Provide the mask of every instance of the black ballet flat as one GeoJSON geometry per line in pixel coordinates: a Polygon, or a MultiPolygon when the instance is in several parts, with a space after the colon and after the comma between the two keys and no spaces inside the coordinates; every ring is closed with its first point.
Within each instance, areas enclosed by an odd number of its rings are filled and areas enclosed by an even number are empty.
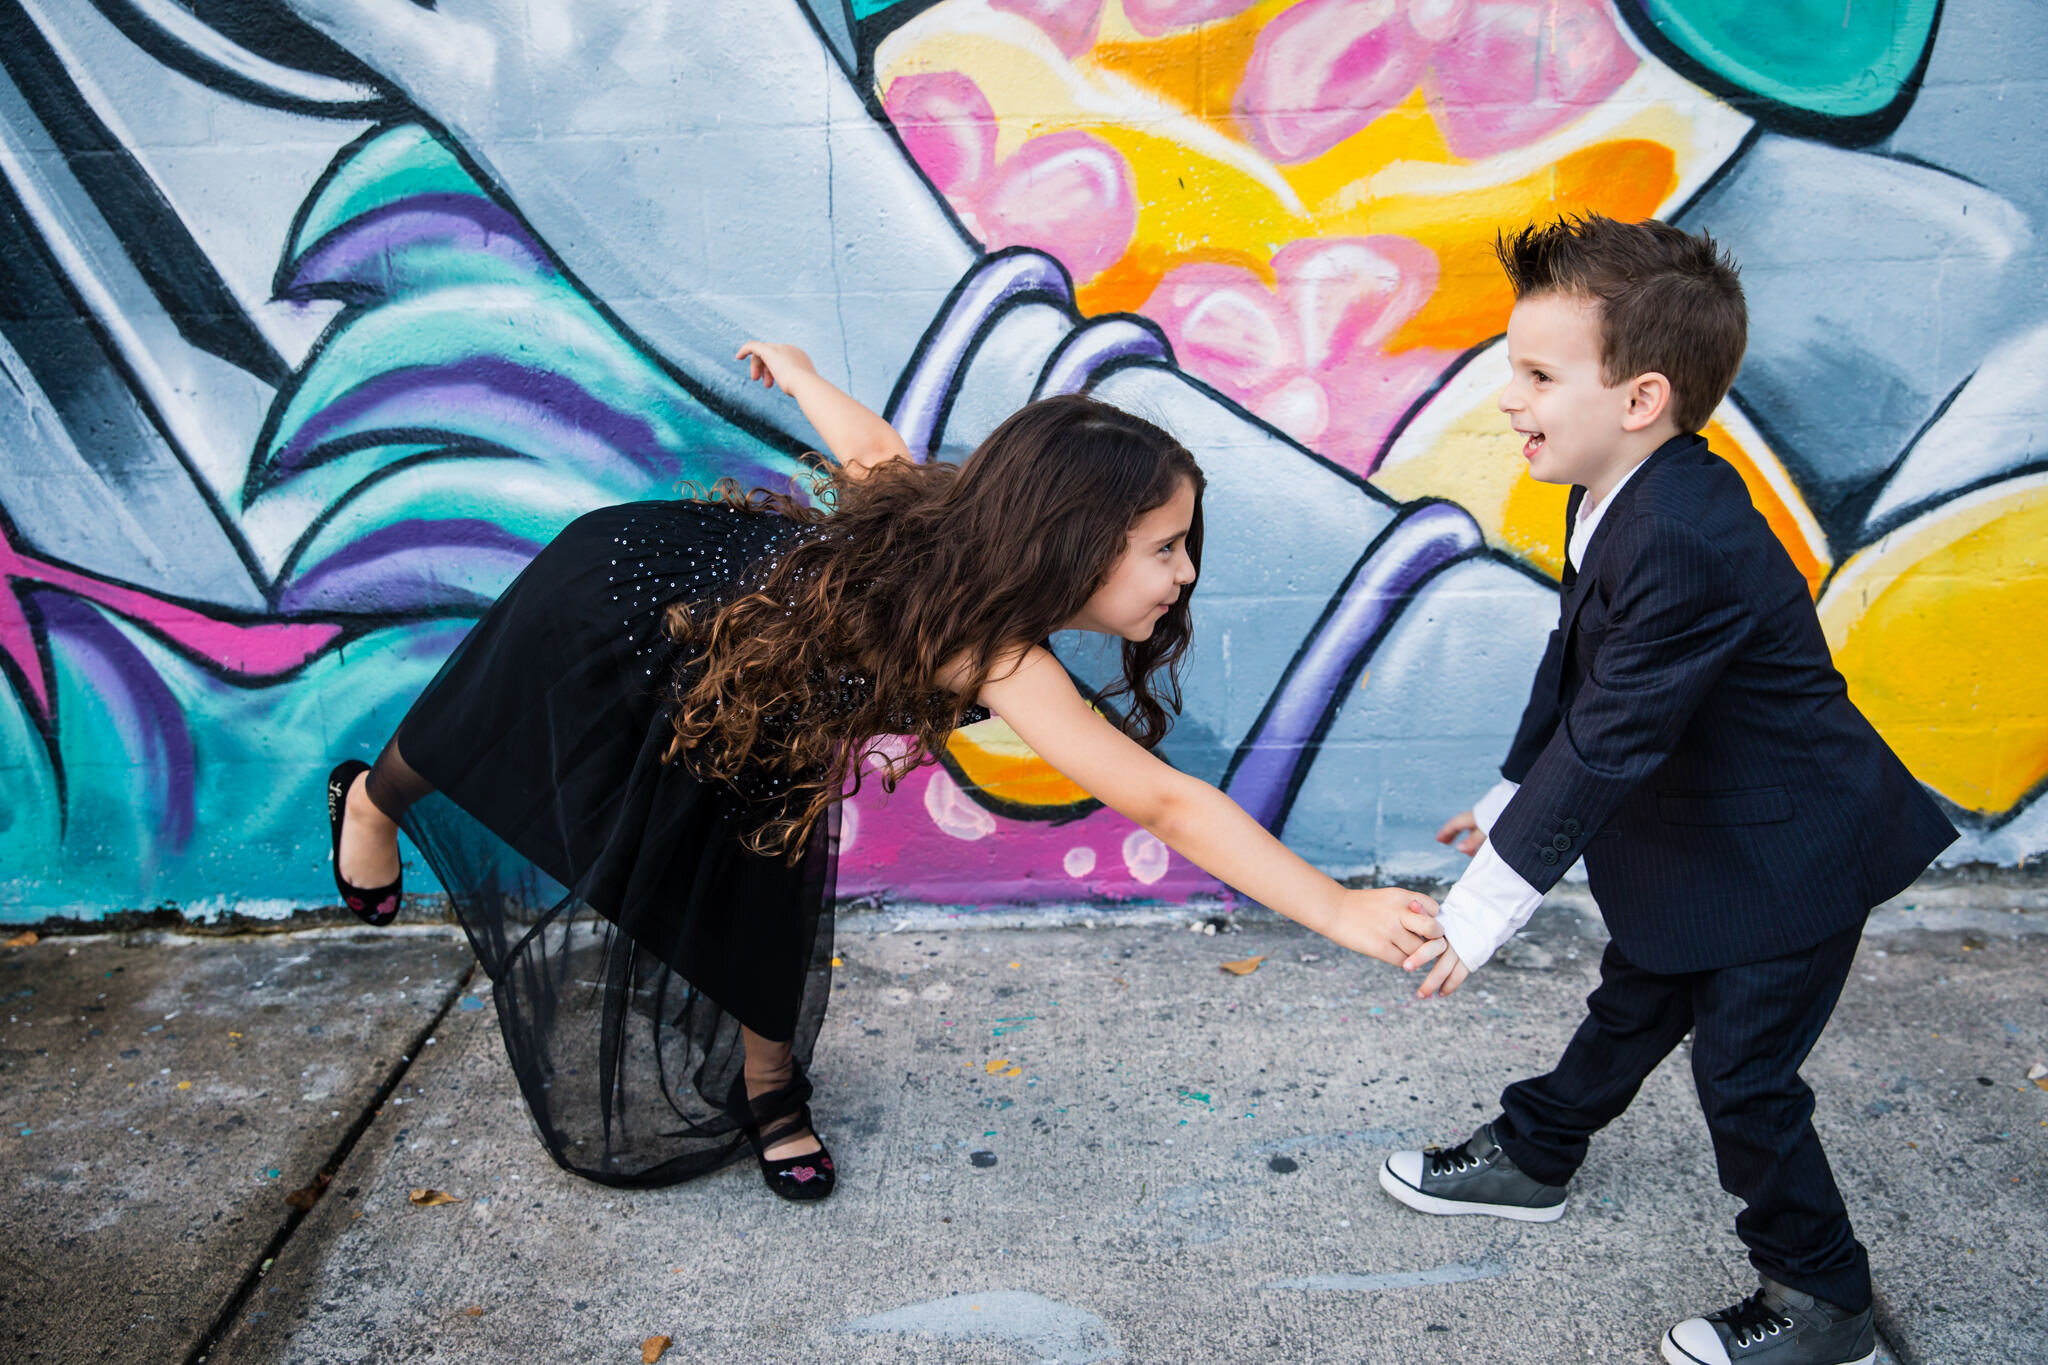
{"type": "Polygon", "coordinates": [[[364,922],[374,927],[388,926],[398,914],[403,886],[403,874],[387,886],[371,889],[359,888],[344,880],[339,870],[339,846],[348,793],[358,775],[368,770],[368,765],[359,760],[346,760],[330,772],[327,784],[327,806],[331,832],[334,883],[343,903],[364,922]]]}
{"type": "MultiPolygon", "coordinates": [[[[752,1146],[765,1184],[779,1197],[794,1202],[817,1202],[829,1196],[836,1188],[836,1173],[830,1153],[814,1128],[807,1102],[794,1114],[774,1123],[765,1135],[756,1124],[742,1123],[740,1127],[752,1146]],[[818,1151],[773,1161],[764,1155],[769,1146],[807,1129],[818,1143],[818,1151]]],[[[751,1114],[744,1074],[736,1077],[728,1107],[736,1114],[751,1114]]]]}

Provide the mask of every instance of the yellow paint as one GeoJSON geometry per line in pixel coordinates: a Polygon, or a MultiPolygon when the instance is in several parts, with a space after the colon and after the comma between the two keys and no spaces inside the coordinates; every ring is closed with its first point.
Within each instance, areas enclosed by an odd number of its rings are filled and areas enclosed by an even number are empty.
{"type": "Polygon", "coordinates": [[[985,1067],[987,1074],[995,1075],[1008,1065],[1010,1061],[1006,1058],[1000,1058],[988,1062],[985,1067]]]}
{"type": "Polygon", "coordinates": [[[1959,805],[1990,814],[2009,810],[2048,777],[2048,656],[2034,627],[2048,616],[2048,575],[2043,575],[2043,545],[2048,543],[2048,476],[2033,474],[1958,498],[1859,552],[1844,564],[1819,600],[1821,622],[1853,700],[1919,778],[1959,805]]]}

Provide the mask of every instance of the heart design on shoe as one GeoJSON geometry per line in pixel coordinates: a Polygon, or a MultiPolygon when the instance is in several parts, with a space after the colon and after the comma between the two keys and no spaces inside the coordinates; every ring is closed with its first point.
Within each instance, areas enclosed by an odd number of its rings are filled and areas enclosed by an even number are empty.
{"type": "Polygon", "coordinates": [[[817,1177],[818,1173],[813,1166],[800,1166],[791,1168],[785,1173],[800,1183],[807,1182],[817,1177]]]}

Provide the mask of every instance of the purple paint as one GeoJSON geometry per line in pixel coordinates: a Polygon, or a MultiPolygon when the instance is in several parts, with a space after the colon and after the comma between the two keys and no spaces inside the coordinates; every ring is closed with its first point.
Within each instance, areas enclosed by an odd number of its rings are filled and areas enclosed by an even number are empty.
{"type": "Polygon", "coordinates": [[[1172,350],[1156,327],[1128,317],[1106,317],[1089,322],[1065,338],[1046,363],[1033,398],[1084,392],[1103,370],[1114,365],[1144,360],[1170,366],[1173,362],[1172,350]]]}
{"type": "Polygon", "coordinates": [[[277,606],[285,613],[352,611],[396,612],[452,605],[486,606],[492,597],[467,586],[481,577],[508,581],[539,551],[540,543],[479,518],[415,518],[392,523],[357,538],[289,579],[280,589],[277,606]],[[450,566],[459,566],[459,578],[452,582],[445,576],[450,566]]]}
{"type": "Polygon", "coordinates": [[[943,315],[928,331],[910,373],[887,415],[916,459],[925,459],[938,448],[940,417],[987,322],[1019,296],[1027,294],[1048,295],[1070,305],[1072,293],[1064,270],[1057,261],[1041,252],[1019,249],[985,257],[969,274],[943,315]]]}
{"type": "Polygon", "coordinates": [[[1435,502],[1408,513],[1392,524],[1367,554],[1340,595],[1332,614],[1300,653],[1280,685],[1223,787],[1243,808],[1271,830],[1280,827],[1297,773],[1314,758],[1314,741],[1340,703],[1340,692],[1420,586],[1454,559],[1484,545],[1483,535],[1469,514],[1453,504],[1435,502]]]}
{"type": "Polygon", "coordinates": [[[622,457],[640,471],[658,472],[675,462],[661,447],[650,422],[630,415],[597,398],[567,376],[495,357],[476,356],[447,364],[396,369],[358,384],[306,419],[288,443],[269,458],[263,482],[272,485],[317,462],[321,445],[327,440],[368,430],[444,430],[451,414],[462,415],[462,441],[473,444],[477,427],[494,426],[505,431],[527,431],[544,438],[534,443],[578,448],[593,467],[622,457]]]}
{"type": "MultiPolygon", "coordinates": [[[[125,767],[149,784],[159,848],[175,855],[184,853],[194,828],[194,747],[180,705],[141,651],[95,608],[65,592],[38,592],[37,601],[54,652],[77,669],[85,684],[111,716],[127,750],[125,767]]],[[[106,767],[111,756],[93,755],[95,767],[106,767]]]]}
{"type": "Polygon", "coordinates": [[[317,286],[346,283],[373,289],[380,297],[389,295],[404,268],[393,261],[418,247],[443,246],[491,256],[548,276],[554,272],[546,255],[509,211],[489,200],[470,195],[443,193],[416,195],[366,213],[321,240],[297,261],[279,297],[301,301],[317,297],[317,286]]]}

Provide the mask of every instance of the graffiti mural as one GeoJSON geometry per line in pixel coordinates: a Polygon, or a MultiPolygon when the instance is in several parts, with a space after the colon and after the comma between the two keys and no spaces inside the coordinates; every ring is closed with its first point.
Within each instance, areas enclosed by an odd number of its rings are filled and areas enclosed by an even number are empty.
{"type": "MultiPolygon", "coordinates": [[[[724,476],[780,484],[815,439],[780,395],[747,388],[729,355],[746,335],[790,340],[897,426],[920,458],[955,459],[1029,397],[1086,389],[1173,428],[1209,473],[1211,537],[1173,762],[1216,783],[1335,874],[1444,875],[1453,863],[1429,835],[1489,783],[1555,608],[1563,494],[1528,480],[1493,402],[1509,296],[1489,253],[1498,228],[1562,211],[1667,217],[1715,232],[1742,259],[1753,312],[1751,357],[1709,432],[1803,570],[1857,701],[1968,831],[1952,859],[2017,863],[2047,848],[2048,670],[2017,623],[2048,604],[2048,255],[2041,151],[2048,27],[2024,0],[1089,0],[599,0],[560,9],[501,0],[0,0],[0,842],[0,920],[153,907],[270,915],[329,898],[320,782],[336,756],[371,753],[477,615],[551,534],[581,511],[724,476]]],[[[870,787],[844,820],[843,894],[974,907],[1207,898],[1219,888],[1054,773],[991,721],[883,801],[870,787]]],[[[1105,666],[1078,638],[1055,645],[1084,680],[1105,666]]]]}

